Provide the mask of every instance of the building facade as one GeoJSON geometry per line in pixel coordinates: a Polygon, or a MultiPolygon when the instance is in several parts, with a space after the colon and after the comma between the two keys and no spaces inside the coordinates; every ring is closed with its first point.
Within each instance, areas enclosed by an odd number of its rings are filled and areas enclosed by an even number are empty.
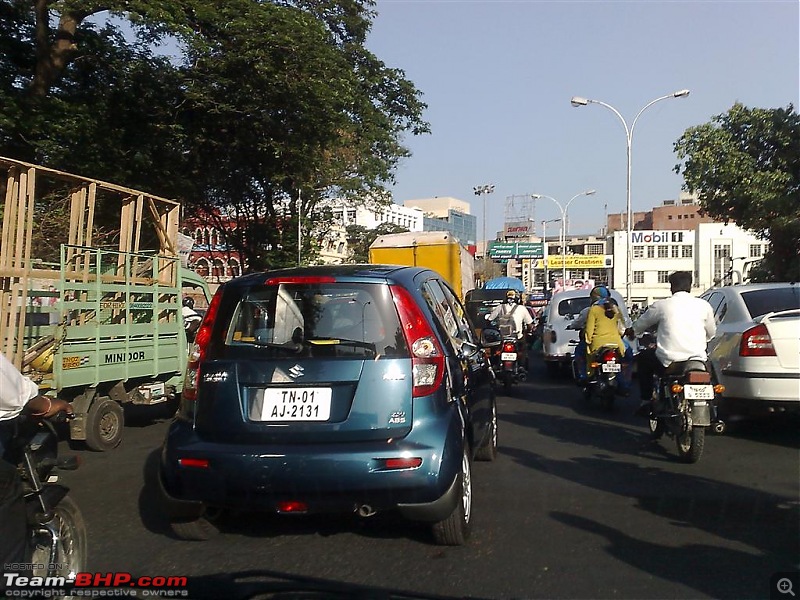
{"type": "Polygon", "coordinates": [[[471,214],[469,203],[453,197],[437,197],[433,198],[410,200],[404,202],[403,206],[418,209],[423,212],[423,231],[448,231],[454,236],[475,255],[477,245],[477,217],[471,214]]]}

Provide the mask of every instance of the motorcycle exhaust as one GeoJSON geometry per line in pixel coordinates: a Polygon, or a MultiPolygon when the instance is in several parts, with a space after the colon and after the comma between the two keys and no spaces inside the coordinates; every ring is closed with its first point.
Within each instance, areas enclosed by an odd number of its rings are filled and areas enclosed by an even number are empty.
{"type": "Polygon", "coordinates": [[[726,431],[726,426],[725,422],[721,421],[717,421],[713,423],[713,431],[717,434],[722,434],[726,431]]]}
{"type": "Polygon", "coordinates": [[[520,370],[517,375],[517,377],[518,381],[522,382],[526,381],[527,377],[527,375],[526,371],[522,370],[520,370]]]}
{"type": "Polygon", "coordinates": [[[364,518],[372,516],[376,514],[376,511],[369,505],[365,504],[358,507],[357,512],[359,516],[364,518]]]}

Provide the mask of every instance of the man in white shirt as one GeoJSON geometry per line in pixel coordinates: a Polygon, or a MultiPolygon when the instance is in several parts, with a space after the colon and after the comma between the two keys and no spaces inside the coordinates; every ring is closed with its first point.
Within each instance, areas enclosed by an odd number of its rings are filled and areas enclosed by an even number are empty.
{"type": "Polygon", "coordinates": [[[653,328],[657,328],[656,337],[656,347],[654,352],[643,351],[639,353],[638,367],[642,405],[637,411],[638,415],[649,411],[653,390],[653,375],[662,373],[670,364],[695,358],[707,361],[707,343],[716,335],[716,324],[711,306],[704,300],[690,295],[692,279],[692,273],[685,271],[677,271],[668,276],[673,296],[656,302],[634,322],[632,330],[628,330],[629,337],[638,336],[653,328]]]}
{"type": "Polygon", "coordinates": [[[494,310],[485,317],[487,321],[493,321],[505,317],[513,322],[514,333],[518,340],[517,349],[518,356],[517,365],[524,367],[527,371],[528,366],[527,359],[527,340],[524,339],[525,334],[533,327],[533,319],[526,307],[520,304],[520,294],[515,290],[509,290],[506,294],[506,302],[495,307],[494,310]]]}
{"type": "Polygon", "coordinates": [[[7,455],[8,446],[15,433],[16,421],[23,411],[34,416],[48,417],[62,411],[72,414],[72,408],[66,401],[56,399],[52,400],[39,394],[38,386],[31,380],[23,375],[19,371],[4,355],[0,352],[0,564],[22,562],[24,555],[26,528],[25,505],[16,465],[8,461],[12,458],[7,455]]]}

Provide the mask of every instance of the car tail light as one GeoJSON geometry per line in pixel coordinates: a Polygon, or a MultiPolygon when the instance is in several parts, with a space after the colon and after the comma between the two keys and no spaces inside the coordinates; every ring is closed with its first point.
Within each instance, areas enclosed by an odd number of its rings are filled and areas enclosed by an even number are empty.
{"type": "Polygon", "coordinates": [[[743,357],[750,356],[777,356],[767,327],[763,323],[743,332],[740,344],[739,355],[743,357]]]}
{"type": "Polygon", "coordinates": [[[503,347],[503,352],[515,352],[516,349],[514,344],[512,343],[505,343],[503,347]]]}
{"type": "Polygon", "coordinates": [[[442,383],[444,372],[444,354],[435,335],[426,318],[408,291],[402,287],[392,285],[390,289],[397,309],[404,336],[412,356],[412,397],[418,397],[428,395],[436,391],[442,383]]]}
{"type": "Polygon", "coordinates": [[[210,339],[215,319],[220,305],[222,293],[222,287],[220,287],[214,295],[201,325],[196,334],[194,343],[191,350],[188,360],[186,375],[182,394],[184,399],[189,400],[195,400],[197,396],[197,390],[199,382],[199,377],[200,365],[204,358],[210,339]]]}

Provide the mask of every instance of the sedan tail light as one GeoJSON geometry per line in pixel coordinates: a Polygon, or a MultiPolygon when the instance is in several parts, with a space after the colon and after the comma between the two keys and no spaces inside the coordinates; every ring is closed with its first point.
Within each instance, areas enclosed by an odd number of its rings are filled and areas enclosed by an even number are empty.
{"type": "Polygon", "coordinates": [[[752,356],[777,356],[767,327],[762,323],[745,331],[742,335],[740,344],[739,355],[743,357],[752,356]]]}
{"type": "Polygon", "coordinates": [[[201,325],[196,334],[194,343],[189,355],[185,380],[182,395],[185,400],[195,401],[197,397],[197,389],[199,381],[200,364],[205,356],[214,323],[220,304],[222,292],[221,286],[214,295],[201,325]]]}
{"type": "Polygon", "coordinates": [[[396,306],[404,336],[412,355],[412,397],[418,397],[428,395],[436,391],[442,383],[444,372],[444,354],[440,345],[424,314],[406,289],[399,286],[392,285],[390,289],[396,306]]]}

